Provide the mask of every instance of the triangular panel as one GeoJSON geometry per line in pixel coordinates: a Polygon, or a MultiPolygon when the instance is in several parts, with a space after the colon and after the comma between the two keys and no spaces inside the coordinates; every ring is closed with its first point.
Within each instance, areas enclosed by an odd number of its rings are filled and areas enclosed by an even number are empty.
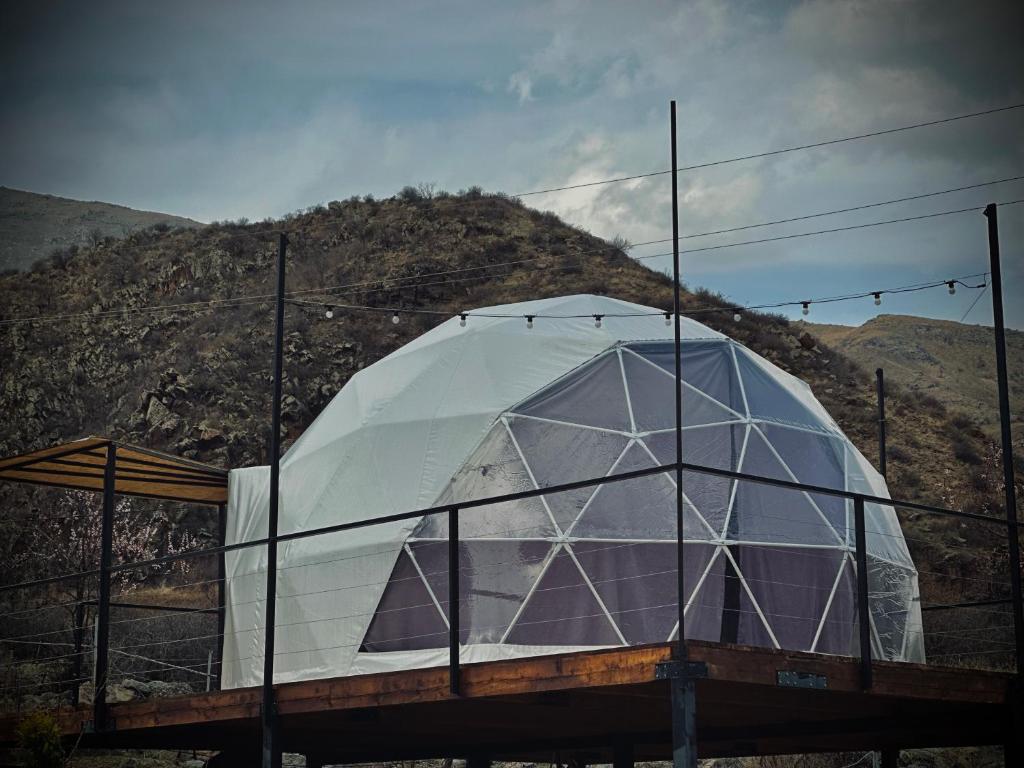
{"type": "MultiPolygon", "coordinates": [[[[608,542],[580,542],[572,544],[572,550],[628,643],[633,644],[664,642],[677,622],[678,610],[675,597],[677,593],[677,561],[675,544],[623,544],[608,542]]],[[[688,596],[692,593],[715,550],[711,545],[688,544],[684,546],[684,585],[688,596]]]]}
{"type": "Polygon", "coordinates": [[[448,629],[426,586],[406,551],[402,550],[363,641],[364,650],[375,652],[437,648],[445,647],[448,643],[448,629]]]}
{"type": "MultiPolygon", "coordinates": [[[[716,425],[686,430],[683,434],[683,462],[701,466],[734,471],[738,470],[745,440],[747,425],[716,425]]],[[[685,471],[683,475],[683,489],[686,497],[715,531],[721,531],[725,521],[734,480],[703,473],[685,471]]],[[[676,453],[675,432],[650,435],[643,438],[660,465],[674,462],[676,453]]]]}
{"type": "MultiPolygon", "coordinates": [[[[676,541],[676,497],[674,485],[664,472],[634,479],[607,483],[600,487],[586,506],[576,524],[568,532],[571,536],[585,538],[661,539],[676,541]]],[[[640,442],[633,442],[610,474],[621,474],[658,466],[640,442]]],[[[708,539],[712,533],[699,520],[690,505],[684,505],[684,538],[689,539],[708,539]]]]}
{"type": "MultiPolygon", "coordinates": [[[[460,643],[498,643],[539,575],[552,545],[546,541],[461,541],[459,551],[460,624],[460,643]]],[[[409,545],[445,616],[449,617],[448,551],[446,542],[420,542],[409,545]]]]}
{"type": "MultiPolygon", "coordinates": [[[[622,353],[623,364],[629,388],[630,398],[637,429],[641,432],[670,429],[675,427],[675,396],[674,377],[659,367],[628,351],[622,353]]],[[[736,421],[739,417],[710,398],[688,386],[684,386],[682,406],[683,426],[689,426],[736,421]]]]}
{"type": "MultiPolygon", "coordinates": [[[[740,414],[745,414],[741,389],[732,358],[731,344],[727,341],[706,340],[702,341],[682,341],[681,346],[681,369],[683,381],[723,405],[740,414]]],[[[674,345],[671,341],[635,343],[628,345],[628,349],[650,361],[674,378],[675,368],[674,345]]]]}
{"type": "Polygon", "coordinates": [[[741,573],[780,645],[786,649],[807,651],[811,649],[840,567],[846,558],[843,551],[818,548],[741,546],[734,548],[733,553],[741,573]]]}
{"type": "Polygon", "coordinates": [[[586,364],[558,380],[514,409],[515,413],[571,423],[628,432],[631,428],[626,402],[622,375],[617,355],[614,351],[586,364]]]}
{"type": "Polygon", "coordinates": [[[852,563],[848,557],[844,561],[841,572],[835,586],[828,612],[821,626],[817,643],[813,649],[817,652],[841,655],[859,655],[858,640],[859,626],[856,601],[856,577],[852,563]]]}
{"type": "Polygon", "coordinates": [[[526,645],[559,645],[584,646],[621,645],[620,640],[605,611],[598,602],[579,569],[565,550],[557,554],[528,600],[523,611],[515,622],[505,642],[526,645]]]}
{"type": "MultiPolygon", "coordinates": [[[[770,423],[762,423],[757,426],[795,477],[802,483],[841,490],[845,490],[845,447],[838,439],[824,434],[770,423]]],[[[846,502],[843,498],[812,493],[815,503],[840,534],[844,533],[846,526],[846,502]]]]}
{"type": "MultiPolygon", "coordinates": [[[[500,421],[494,425],[482,444],[455,476],[435,505],[441,506],[449,502],[479,499],[536,489],[506,427],[500,421]]],[[[476,508],[460,517],[460,536],[464,538],[497,537],[541,537],[553,535],[554,528],[540,498],[530,498],[476,508]]],[[[448,514],[436,514],[423,519],[414,534],[414,538],[448,539],[448,514]]]]}
{"type": "MultiPolygon", "coordinates": [[[[725,535],[729,540],[789,544],[822,544],[840,546],[842,542],[837,532],[822,516],[803,492],[749,481],[739,481],[735,500],[725,535]]],[[[752,428],[749,434],[741,468],[744,473],[768,478],[793,480],[756,428],[752,428]]]]}
{"type": "MultiPolygon", "coordinates": [[[[614,433],[550,423],[529,418],[509,416],[509,426],[538,484],[542,487],[606,476],[629,443],[628,437],[614,433]]],[[[545,497],[555,519],[563,531],[573,522],[597,486],[593,486],[545,497]]]]}

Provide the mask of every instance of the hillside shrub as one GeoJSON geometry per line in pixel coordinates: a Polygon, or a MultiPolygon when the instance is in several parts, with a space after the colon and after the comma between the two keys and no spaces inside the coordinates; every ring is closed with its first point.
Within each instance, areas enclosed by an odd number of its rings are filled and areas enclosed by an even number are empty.
{"type": "Polygon", "coordinates": [[[64,754],[59,730],[55,721],[50,715],[42,712],[36,712],[27,716],[17,727],[18,746],[26,752],[24,765],[28,768],[60,768],[64,762],[64,754]]]}

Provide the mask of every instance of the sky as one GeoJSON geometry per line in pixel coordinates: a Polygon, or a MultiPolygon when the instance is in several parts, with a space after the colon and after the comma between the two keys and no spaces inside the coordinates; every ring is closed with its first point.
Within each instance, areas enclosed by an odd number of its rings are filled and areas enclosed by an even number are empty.
{"type": "MultiPolygon", "coordinates": [[[[472,185],[512,194],[669,168],[669,100],[678,101],[679,164],[686,166],[1024,103],[1024,3],[923,0],[607,2],[188,2],[45,2],[8,7],[0,37],[0,185],[171,213],[204,221],[268,217],[354,195],[390,196],[407,184],[429,183],[454,192],[472,185]]],[[[680,173],[680,228],[684,236],[1024,175],[1024,108],[906,132],[680,173]]],[[[985,218],[974,212],[810,237],[682,253],[682,278],[745,305],[819,298],[974,275],[989,270],[985,218]]],[[[522,198],[600,236],[639,243],[671,236],[670,176],[665,176],[522,198]]],[[[863,211],[681,242],[684,250],[1024,199],[1024,180],[863,211]]],[[[882,298],[811,306],[810,321],[858,324],[881,312],[961,320],[981,289],[962,288],[952,297],[943,288],[882,298]]],[[[1024,329],[1024,203],[999,208],[1007,323],[1024,329]]],[[[964,321],[991,323],[990,293],[986,290],[964,321]]],[[[672,250],[662,243],[629,251],[640,258],[672,250]]],[[[671,268],[669,257],[655,256],[643,262],[661,271],[671,268]]]]}

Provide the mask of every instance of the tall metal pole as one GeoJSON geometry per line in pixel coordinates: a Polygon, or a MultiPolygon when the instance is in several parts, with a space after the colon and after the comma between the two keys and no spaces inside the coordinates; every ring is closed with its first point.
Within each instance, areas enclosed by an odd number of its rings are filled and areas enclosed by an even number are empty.
{"type": "Polygon", "coordinates": [[[1022,599],[1020,550],[1016,504],[1014,467],[1006,355],[997,208],[996,204],[989,204],[983,211],[988,220],[988,239],[990,259],[991,286],[997,368],[997,380],[1000,414],[1002,457],[1006,514],[1008,523],[1008,544],[1013,618],[1015,634],[1016,666],[1018,674],[1024,674],[1024,609],[1022,599]]]}
{"type": "Polygon", "coordinates": [[[262,768],[280,768],[282,752],[279,736],[279,726],[273,685],[276,617],[277,545],[279,505],[280,434],[283,363],[283,345],[285,270],[287,242],[286,236],[281,232],[279,239],[279,249],[276,302],[276,316],[271,433],[270,438],[270,479],[268,519],[267,572],[264,631],[265,637],[261,722],[262,726],[262,768]]]}
{"type": "Polygon", "coordinates": [[[673,281],[675,364],[676,505],[678,638],[674,650],[674,659],[664,671],[670,679],[672,718],[673,768],[697,768],[697,754],[695,707],[695,675],[689,662],[685,636],[684,519],[682,477],[682,393],[680,269],[678,211],[676,101],[670,103],[673,253],[673,281]]]}
{"type": "Polygon", "coordinates": [[[104,731],[108,725],[108,710],[106,699],[109,669],[109,632],[114,498],[116,471],[116,445],[112,442],[107,444],[107,450],[104,474],[99,585],[94,688],[94,727],[96,731],[104,731]]]}
{"type": "Polygon", "coordinates": [[[675,652],[676,661],[687,661],[687,649],[685,641],[685,614],[684,556],[683,552],[684,534],[682,471],[682,382],[681,359],[681,315],[679,239],[677,173],[676,103],[673,99],[670,106],[672,183],[673,278],[674,328],[675,352],[674,357],[675,377],[676,499],[678,626],[678,640],[675,652]]]}
{"type": "Polygon", "coordinates": [[[885,403],[884,374],[883,369],[880,367],[876,369],[876,384],[878,411],[878,437],[879,459],[879,471],[884,478],[887,478],[886,443],[886,426],[885,403]]]}

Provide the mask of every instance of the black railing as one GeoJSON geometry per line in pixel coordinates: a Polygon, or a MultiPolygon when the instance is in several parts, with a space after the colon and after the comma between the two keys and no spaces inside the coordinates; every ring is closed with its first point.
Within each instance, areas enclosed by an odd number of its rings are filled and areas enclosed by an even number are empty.
{"type": "MultiPolygon", "coordinates": [[[[861,684],[866,690],[872,685],[872,663],[865,505],[869,503],[954,517],[1008,528],[1008,536],[1017,536],[1019,527],[1009,519],[770,477],[682,462],[665,464],[628,472],[571,482],[502,495],[472,499],[431,507],[236,543],[188,551],[135,562],[111,563],[104,557],[103,567],[99,570],[0,586],[0,592],[50,584],[99,573],[100,579],[98,627],[95,652],[97,681],[95,725],[102,728],[106,715],[106,698],[103,691],[109,654],[109,610],[117,604],[110,598],[110,579],[112,574],[128,570],[146,568],[198,557],[217,556],[220,561],[224,554],[249,548],[348,531],[393,522],[443,514],[448,515],[448,631],[450,686],[456,696],[460,689],[460,633],[459,514],[493,505],[546,496],[601,485],[639,479],[677,470],[781,488],[804,493],[842,498],[852,502],[854,515],[856,579],[861,684]]],[[[986,606],[1010,601],[988,599],[922,607],[935,609],[986,606]]],[[[209,611],[217,613],[220,625],[224,611],[222,584],[219,588],[220,606],[209,611]]],[[[1020,637],[1015,637],[1015,649],[1020,660],[1020,637]]],[[[276,569],[276,563],[270,561],[267,568],[276,569]]],[[[112,523],[105,514],[104,525],[112,523]]],[[[1021,575],[1010,573],[1011,581],[1021,575]]],[[[268,627],[265,638],[273,633],[268,627]]],[[[684,594],[676,598],[685,601],[684,594]]]]}

